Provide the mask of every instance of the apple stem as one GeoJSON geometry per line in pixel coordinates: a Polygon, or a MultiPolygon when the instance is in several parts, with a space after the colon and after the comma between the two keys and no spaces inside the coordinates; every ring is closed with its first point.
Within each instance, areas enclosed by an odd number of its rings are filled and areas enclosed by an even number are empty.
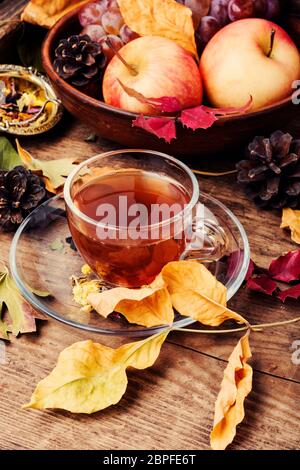
{"type": "Polygon", "coordinates": [[[275,28],[274,30],[273,28],[271,32],[270,43],[270,47],[269,51],[267,55],[267,57],[270,57],[272,53],[274,45],[275,38],[276,32],[275,28]]]}
{"type": "Polygon", "coordinates": [[[133,75],[138,75],[138,73],[134,67],[126,62],[124,58],[122,57],[118,51],[114,46],[108,37],[106,40],[107,45],[112,49],[115,54],[123,64],[132,74],[133,75]]]}

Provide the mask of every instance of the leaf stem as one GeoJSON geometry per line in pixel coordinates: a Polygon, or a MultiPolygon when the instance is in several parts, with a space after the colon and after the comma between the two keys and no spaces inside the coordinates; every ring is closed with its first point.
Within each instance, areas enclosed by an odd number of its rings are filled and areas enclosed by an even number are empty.
{"type": "Polygon", "coordinates": [[[200,330],[177,327],[172,328],[172,331],[181,331],[190,333],[209,334],[226,334],[230,333],[239,332],[245,331],[249,329],[249,326],[244,326],[244,327],[232,329],[224,330],[204,330],[198,329],[200,330]]]}
{"type": "Polygon", "coordinates": [[[259,324],[253,325],[249,324],[246,326],[239,328],[223,330],[201,330],[176,327],[172,328],[172,331],[179,331],[192,333],[207,334],[226,334],[245,331],[248,329],[250,329],[255,332],[261,331],[267,328],[271,328],[295,323],[300,322],[300,317],[280,322],[269,323],[259,324]]]}
{"type": "Polygon", "coordinates": [[[205,176],[224,176],[234,174],[238,173],[237,172],[237,170],[233,170],[222,172],[207,172],[199,170],[192,169],[193,173],[205,176]]]}

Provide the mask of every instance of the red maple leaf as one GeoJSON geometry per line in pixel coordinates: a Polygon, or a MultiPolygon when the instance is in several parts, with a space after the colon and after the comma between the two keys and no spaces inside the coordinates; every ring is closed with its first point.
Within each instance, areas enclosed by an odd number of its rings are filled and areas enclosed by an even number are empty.
{"type": "Polygon", "coordinates": [[[248,279],[246,286],[249,290],[264,293],[268,295],[271,295],[276,291],[277,287],[277,283],[271,279],[266,275],[263,275],[255,277],[248,279]]]}
{"type": "Polygon", "coordinates": [[[288,283],[294,281],[299,280],[300,276],[300,250],[290,252],[285,255],[281,256],[277,259],[272,261],[269,268],[269,275],[274,279],[284,282],[288,283]]]}
{"type": "Polygon", "coordinates": [[[212,126],[214,122],[218,120],[218,116],[232,115],[233,114],[244,113],[249,110],[252,104],[253,100],[251,96],[247,103],[243,106],[239,108],[212,108],[207,106],[201,105],[196,107],[183,110],[179,119],[182,124],[187,127],[193,130],[202,129],[207,129],[212,126]]]}
{"type": "Polygon", "coordinates": [[[298,284],[290,288],[280,292],[278,295],[278,298],[283,302],[285,302],[287,298],[292,298],[297,300],[300,296],[300,284],[298,284]]]}
{"type": "Polygon", "coordinates": [[[164,139],[168,143],[170,143],[172,139],[176,139],[176,128],[174,119],[164,118],[160,117],[146,118],[142,115],[139,115],[132,123],[133,126],[138,127],[158,137],[164,139]]]}

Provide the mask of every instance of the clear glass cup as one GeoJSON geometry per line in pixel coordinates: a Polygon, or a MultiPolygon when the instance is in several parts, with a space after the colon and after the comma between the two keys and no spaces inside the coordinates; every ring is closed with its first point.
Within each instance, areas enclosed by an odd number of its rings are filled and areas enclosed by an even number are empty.
{"type": "MultiPolygon", "coordinates": [[[[133,337],[151,335],[159,332],[167,327],[163,325],[151,328],[130,324],[113,314],[105,318],[96,313],[83,310],[73,301],[71,279],[74,275],[80,276],[83,261],[81,255],[70,244],[70,232],[67,221],[64,199],[59,195],[48,200],[43,204],[39,206],[26,218],[17,231],[13,239],[10,251],[10,268],[13,278],[25,299],[37,310],[54,319],[76,328],[101,334],[120,335],[133,337]],[[53,250],[53,244],[60,240],[60,248],[53,250]]],[[[207,259],[202,262],[218,280],[224,284],[227,290],[227,300],[231,299],[241,286],[247,272],[250,258],[249,243],[244,229],[237,217],[225,206],[209,194],[200,192],[199,202],[205,207],[204,216],[207,226],[207,244],[211,243],[209,226],[218,224],[226,235],[227,245],[226,250],[220,258],[215,254],[207,252],[207,259]]],[[[195,321],[191,318],[182,317],[175,311],[174,327],[184,327],[190,325],[195,321]]],[[[198,252],[189,252],[191,257],[196,257],[198,252]]]]}
{"type": "Polygon", "coordinates": [[[150,283],[168,262],[188,258],[203,260],[212,260],[221,257],[227,246],[227,237],[220,224],[209,217],[206,221],[204,204],[199,204],[199,184],[194,174],[184,163],[166,154],[148,150],[132,150],[128,149],[109,152],[92,157],[77,167],[69,176],[65,184],[64,193],[69,227],[76,246],[85,261],[108,286],[139,287],[150,283]]]}

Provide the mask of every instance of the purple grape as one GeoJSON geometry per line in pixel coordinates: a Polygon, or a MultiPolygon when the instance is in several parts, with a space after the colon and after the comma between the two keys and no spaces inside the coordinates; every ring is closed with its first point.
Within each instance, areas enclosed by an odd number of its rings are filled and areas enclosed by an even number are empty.
{"type": "Polygon", "coordinates": [[[97,2],[91,3],[89,3],[82,8],[79,12],[79,20],[82,27],[84,27],[90,24],[100,24],[101,26],[101,20],[102,16],[106,9],[107,5],[105,1],[107,0],[96,3],[97,2]]]}
{"type": "Polygon", "coordinates": [[[267,10],[265,16],[265,18],[271,20],[279,16],[280,14],[280,4],[279,0],[267,0],[267,10]]]}
{"type": "Polygon", "coordinates": [[[131,41],[139,37],[139,35],[133,31],[125,24],[120,28],[119,35],[122,41],[126,44],[131,41]]]}
{"type": "Polygon", "coordinates": [[[228,5],[230,0],[212,0],[209,15],[215,17],[222,27],[229,23],[228,10],[228,5]]]}
{"type": "Polygon", "coordinates": [[[252,17],[254,13],[254,5],[253,0],[230,0],[228,7],[228,14],[229,18],[232,22],[243,19],[252,17]]]}
{"type": "Polygon", "coordinates": [[[91,24],[84,27],[81,33],[82,35],[86,34],[90,37],[92,41],[98,42],[101,38],[107,34],[103,28],[103,27],[97,24],[91,24]]]}
{"type": "Polygon", "coordinates": [[[216,18],[211,16],[204,16],[201,20],[198,28],[196,31],[196,38],[200,45],[206,45],[215,34],[221,29],[221,25],[220,24],[216,18]]]}
{"type": "Polygon", "coordinates": [[[254,0],[254,16],[257,17],[264,18],[267,10],[267,0],[254,0]]]}
{"type": "Polygon", "coordinates": [[[210,0],[185,0],[184,5],[185,3],[185,6],[191,9],[193,14],[193,20],[195,28],[197,28],[200,22],[201,18],[208,14],[210,5],[210,0]]]}

